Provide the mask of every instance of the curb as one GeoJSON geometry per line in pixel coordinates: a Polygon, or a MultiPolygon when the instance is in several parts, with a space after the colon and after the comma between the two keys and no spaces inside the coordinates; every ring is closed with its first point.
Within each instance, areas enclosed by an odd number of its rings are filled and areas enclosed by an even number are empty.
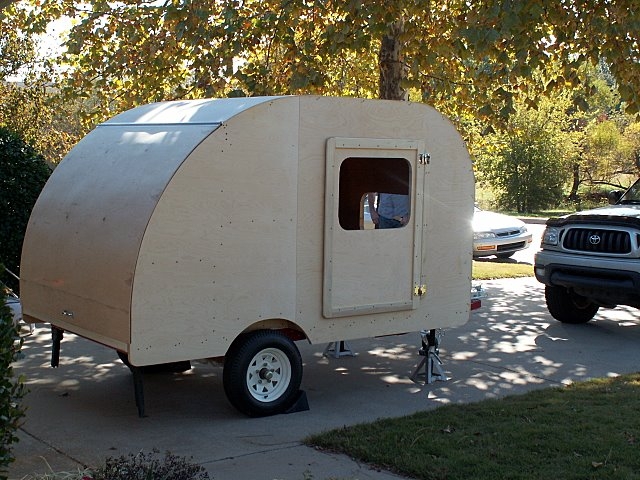
{"type": "Polygon", "coordinates": [[[545,225],[548,219],[549,218],[540,217],[518,217],[519,219],[525,223],[530,224],[540,224],[545,225]]]}

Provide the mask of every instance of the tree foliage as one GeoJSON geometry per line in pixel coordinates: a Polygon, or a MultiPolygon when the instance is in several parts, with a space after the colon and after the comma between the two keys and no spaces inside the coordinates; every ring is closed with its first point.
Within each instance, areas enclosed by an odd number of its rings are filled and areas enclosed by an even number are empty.
{"type": "MultiPolygon", "coordinates": [[[[21,421],[25,414],[24,408],[20,405],[20,401],[26,392],[22,377],[15,377],[12,365],[15,361],[20,350],[22,343],[12,317],[10,309],[5,304],[5,291],[0,288],[0,413],[0,461],[0,478],[5,478],[4,474],[11,463],[15,460],[12,453],[12,445],[18,441],[16,433],[21,421]]],[[[0,268],[3,272],[4,268],[0,263],[0,268]]]]}
{"type": "Polygon", "coordinates": [[[41,79],[33,79],[25,84],[5,83],[0,83],[0,125],[13,131],[40,152],[47,161],[52,164],[58,164],[69,150],[76,144],[87,130],[83,125],[85,106],[82,102],[65,99],[55,91],[49,88],[47,83],[41,79]]]}
{"type": "Polygon", "coordinates": [[[14,27],[16,22],[25,21],[26,13],[12,11],[14,15],[0,18],[0,125],[9,128],[42,153],[50,163],[58,163],[70,148],[77,142],[84,132],[81,125],[82,104],[62,98],[53,86],[54,66],[46,59],[39,59],[36,53],[37,39],[27,36],[14,27]],[[15,81],[16,75],[22,79],[19,83],[15,81]]]}
{"type": "Polygon", "coordinates": [[[495,189],[499,207],[523,213],[529,213],[557,205],[562,198],[564,186],[568,179],[567,168],[575,152],[575,144],[568,129],[566,111],[570,104],[568,98],[558,96],[551,100],[541,101],[537,109],[530,108],[525,105],[517,105],[504,130],[486,137],[486,148],[479,153],[478,168],[483,172],[479,180],[495,189]]]}
{"type": "Polygon", "coordinates": [[[628,113],[638,113],[640,105],[639,89],[640,75],[640,6],[633,0],[617,0],[605,1],[597,0],[549,2],[508,0],[474,2],[467,14],[463,31],[468,44],[473,46],[473,57],[487,58],[497,78],[504,78],[512,86],[523,85],[533,72],[540,70],[548,72],[546,92],[550,93],[559,87],[576,87],[582,84],[587,88],[582,97],[577,99],[580,104],[593,92],[593,88],[583,74],[581,68],[585,64],[597,65],[601,59],[605,59],[616,82],[622,99],[626,101],[628,113]],[[560,66],[555,72],[549,72],[549,64],[560,66]]]}
{"type": "Polygon", "coordinates": [[[640,10],[634,0],[540,2],[536,0],[502,0],[422,2],[415,0],[382,1],[240,0],[205,0],[201,2],[136,0],[76,2],[69,0],[25,0],[15,11],[16,25],[31,32],[43,32],[50,20],[65,15],[76,19],[70,33],[65,57],[68,93],[97,96],[96,112],[105,117],[137,104],[166,99],[236,95],[311,93],[331,93],[376,96],[390,90],[380,83],[399,81],[400,90],[417,92],[418,99],[438,106],[446,104],[446,111],[456,116],[468,111],[481,115],[507,117],[514,109],[514,100],[522,97],[533,106],[541,92],[585,83],[587,95],[591,88],[579,71],[582,64],[606,59],[630,112],[638,112],[640,10]],[[390,39],[400,65],[399,76],[384,75],[385,41],[390,39]],[[545,71],[545,83],[531,83],[532,72],[545,71]]]}
{"type": "Polygon", "coordinates": [[[0,15],[0,53],[0,79],[17,74],[21,67],[29,62],[33,61],[35,53],[33,42],[28,33],[15,28],[15,23],[17,19],[20,24],[19,18],[8,18],[0,15]]]}
{"type": "Polygon", "coordinates": [[[640,151],[639,124],[620,117],[612,119],[605,117],[594,119],[585,129],[582,145],[581,171],[583,176],[580,183],[588,186],[601,185],[608,185],[620,188],[627,188],[629,184],[623,182],[629,178],[636,179],[640,171],[640,151]]]}
{"type": "Polygon", "coordinates": [[[50,170],[43,157],[14,133],[6,128],[0,126],[0,236],[2,243],[0,250],[0,262],[15,273],[19,272],[21,250],[28,220],[34,204],[50,174],[50,170]]]}
{"type": "MultiPolygon", "coordinates": [[[[635,132],[623,113],[636,115],[640,105],[640,8],[634,0],[540,2],[536,0],[444,0],[440,2],[362,0],[205,0],[198,2],[179,0],[136,0],[75,2],[70,0],[24,0],[4,10],[5,20],[15,28],[14,42],[44,32],[51,21],[63,17],[73,19],[63,55],[52,61],[60,78],[54,83],[66,99],[84,99],[79,111],[85,131],[97,122],[140,104],[164,100],[224,96],[302,94],[343,95],[419,100],[433,105],[456,122],[473,147],[488,131],[509,132],[509,117],[543,108],[541,99],[552,98],[559,92],[571,92],[574,107],[566,109],[572,123],[563,129],[579,147],[562,159],[566,183],[574,195],[582,186],[614,178],[616,169],[629,169],[638,154],[635,132]],[[617,126],[619,137],[615,148],[599,161],[595,142],[603,115],[617,126]],[[603,73],[602,77],[591,74],[597,66],[603,73]]],[[[51,145],[68,145],[78,138],[71,127],[65,130],[69,143],[52,138],[48,144],[31,134],[33,112],[47,112],[37,104],[24,115],[20,95],[13,95],[2,121],[19,131],[48,153],[51,145]]],[[[33,130],[43,130],[63,118],[76,120],[57,103],[50,112],[66,112],[60,117],[52,116],[33,130]]]]}
{"type": "Polygon", "coordinates": [[[604,195],[603,186],[609,185],[618,188],[626,188],[639,172],[636,157],[639,148],[638,139],[634,134],[638,126],[635,117],[624,113],[624,105],[621,101],[615,83],[608,70],[607,65],[601,62],[598,68],[587,70],[586,75],[594,87],[593,94],[586,100],[583,111],[570,110],[572,130],[575,134],[579,147],[576,155],[571,162],[571,184],[567,197],[571,200],[577,202],[580,196],[604,195]]]}

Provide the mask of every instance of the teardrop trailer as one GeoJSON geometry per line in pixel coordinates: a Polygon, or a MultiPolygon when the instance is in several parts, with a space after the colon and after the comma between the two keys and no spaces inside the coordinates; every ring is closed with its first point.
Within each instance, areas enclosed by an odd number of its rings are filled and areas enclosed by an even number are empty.
{"type": "Polygon", "coordinates": [[[295,342],[303,339],[315,344],[463,325],[468,320],[470,307],[474,181],[470,158],[459,134],[447,119],[427,105],[405,102],[305,96],[287,96],[162,102],[129,110],[98,126],[74,147],[52,174],[33,210],[24,241],[21,268],[21,297],[25,322],[52,324],[52,365],[57,366],[62,334],[67,331],[115,349],[132,370],[139,413],[143,416],[142,367],[224,357],[223,386],[230,403],[250,417],[287,412],[301,401],[302,359],[295,342]],[[409,195],[410,219],[403,228],[374,229],[367,223],[365,201],[370,191],[409,195]]]}

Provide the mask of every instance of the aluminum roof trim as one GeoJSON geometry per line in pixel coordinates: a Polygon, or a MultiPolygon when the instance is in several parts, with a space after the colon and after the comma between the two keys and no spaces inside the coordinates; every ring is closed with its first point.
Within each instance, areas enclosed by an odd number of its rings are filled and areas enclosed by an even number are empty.
{"type": "Polygon", "coordinates": [[[270,96],[266,97],[252,97],[209,99],[169,101],[143,105],[122,113],[101,124],[103,126],[129,126],[152,125],[183,125],[187,124],[204,125],[218,125],[243,112],[257,105],[284,98],[279,96],[270,96]]]}

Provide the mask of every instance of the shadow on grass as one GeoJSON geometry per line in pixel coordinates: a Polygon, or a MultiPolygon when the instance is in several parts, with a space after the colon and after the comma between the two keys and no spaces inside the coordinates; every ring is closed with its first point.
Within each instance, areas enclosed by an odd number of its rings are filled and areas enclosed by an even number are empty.
{"type": "Polygon", "coordinates": [[[532,265],[532,262],[523,262],[513,258],[501,258],[494,256],[489,256],[487,257],[479,257],[472,259],[476,262],[490,264],[505,264],[518,265],[516,264],[525,265],[532,265]]]}

